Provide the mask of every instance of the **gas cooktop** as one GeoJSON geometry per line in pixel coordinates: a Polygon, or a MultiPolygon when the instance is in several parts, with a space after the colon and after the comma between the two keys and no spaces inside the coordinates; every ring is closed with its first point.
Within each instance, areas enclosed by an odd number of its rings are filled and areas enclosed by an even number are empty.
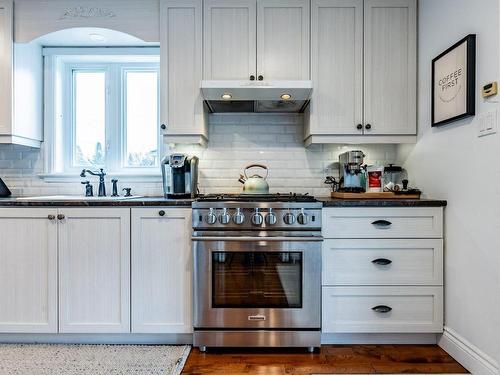
{"type": "Polygon", "coordinates": [[[307,194],[287,193],[263,194],[228,194],[223,193],[219,194],[214,194],[200,195],[197,199],[197,201],[204,202],[224,202],[228,201],[239,202],[315,202],[317,201],[314,197],[307,194]]]}

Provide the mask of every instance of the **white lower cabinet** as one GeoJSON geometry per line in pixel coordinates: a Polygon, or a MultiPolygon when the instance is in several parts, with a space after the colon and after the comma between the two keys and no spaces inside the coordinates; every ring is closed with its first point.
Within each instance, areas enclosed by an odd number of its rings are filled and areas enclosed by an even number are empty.
{"type": "Polygon", "coordinates": [[[443,207],[398,207],[396,208],[323,208],[323,234],[324,238],[322,264],[322,333],[438,333],[443,331],[443,207]]]}
{"type": "Polygon", "coordinates": [[[391,287],[370,286],[366,287],[324,287],[322,292],[323,304],[322,312],[323,320],[322,332],[331,333],[430,333],[442,331],[443,322],[442,287],[437,286],[413,287],[406,286],[391,287]]]}
{"type": "Polygon", "coordinates": [[[132,329],[133,333],[192,333],[192,256],[190,236],[192,225],[190,208],[132,208],[132,329]]]}
{"type": "Polygon", "coordinates": [[[0,328],[0,332],[31,333],[52,333],[57,332],[57,234],[56,209],[36,208],[0,208],[0,328]]]}
{"type": "Polygon", "coordinates": [[[59,237],[59,333],[118,333],[130,331],[130,208],[106,208],[65,208],[59,210],[59,237]]]}

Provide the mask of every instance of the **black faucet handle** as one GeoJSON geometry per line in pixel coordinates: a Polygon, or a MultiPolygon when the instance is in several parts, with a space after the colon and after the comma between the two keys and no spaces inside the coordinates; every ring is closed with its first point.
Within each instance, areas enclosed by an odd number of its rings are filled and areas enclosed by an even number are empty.
{"type": "Polygon", "coordinates": [[[115,197],[119,196],[118,193],[117,185],[118,179],[111,179],[112,185],[112,196],[115,197]]]}
{"type": "Polygon", "coordinates": [[[132,196],[131,192],[131,188],[123,188],[122,191],[125,191],[125,195],[123,196],[128,197],[132,196]]]}
{"type": "Polygon", "coordinates": [[[88,197],[92,197],[93,195],[93,187],[90,183],[90,181],[82,181],[81,184],[85,185],[85,196],[88,197]]]}
{"type": "Polygon", "coordinates": [[[84,169],[83,168],[80,174],[80,177],[86,177],[86,170],[84,169]]]}

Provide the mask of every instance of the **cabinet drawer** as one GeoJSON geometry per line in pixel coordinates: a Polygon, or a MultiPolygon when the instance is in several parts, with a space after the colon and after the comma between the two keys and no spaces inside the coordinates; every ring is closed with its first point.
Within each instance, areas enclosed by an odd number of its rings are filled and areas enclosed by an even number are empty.
{"type": "Polygon", "coordinates": [[[323,287],[322,292],[323,299],[322,310],[322,331],[340,333],[425,333],[442,332],[443,320],[443,314],[442,287],[323,287]]]}
{"type": "Polygon", "coordinates": [[[443,229],[442,208],[429,208],[332,208],[323,210],[323,236],[326,238],[441,238],[443,229]]]}
{"type": "Polygon", "coordinates": [[[443,279],[443,243],[441,239],[413,239],[409,240],[393,239],[330,239],[324,241],[322,259],[322,275],[323,285],[442,285],[443,279]]]}

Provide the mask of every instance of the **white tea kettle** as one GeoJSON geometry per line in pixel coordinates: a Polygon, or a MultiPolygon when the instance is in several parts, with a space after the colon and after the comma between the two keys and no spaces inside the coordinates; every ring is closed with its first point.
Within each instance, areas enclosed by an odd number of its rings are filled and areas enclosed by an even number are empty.
{"type": "Polygon", "coordinates": [[[252,164],[247,166],[244,170],[244,175],[240,175],[239,181],[244,184],[243,189],[243,194],[269,194],[269,186],[266,180],[268,175],[268,169],[265,165],[259,164],[252,164]],[[250,178],[247,174],[247,171],[251,168],[260,168],[266,170],[266,175],[263,177],[257,174],[253,174],[250,178]]]}

